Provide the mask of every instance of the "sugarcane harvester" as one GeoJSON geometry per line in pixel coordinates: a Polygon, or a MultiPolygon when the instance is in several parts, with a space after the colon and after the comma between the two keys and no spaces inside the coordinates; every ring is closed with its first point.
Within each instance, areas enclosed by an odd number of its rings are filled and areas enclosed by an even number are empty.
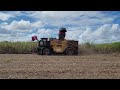
{"type": "Polygon", "coordinates": [[[67,55],[77,55],[78,53],[78,41],[72,40],[67,40],[65,39],[66,33],[67,32],[66,28],[60,28],[59,31],[59,35],[58,33],[59,38],[58,39],[54,38],[40,38],[42,39],[38,40],[37,36],[33,36],[32,39],[32,41],[37,40],[38,41],[37,54],[42,55],[48,55],[60,53],[67,55]]]}

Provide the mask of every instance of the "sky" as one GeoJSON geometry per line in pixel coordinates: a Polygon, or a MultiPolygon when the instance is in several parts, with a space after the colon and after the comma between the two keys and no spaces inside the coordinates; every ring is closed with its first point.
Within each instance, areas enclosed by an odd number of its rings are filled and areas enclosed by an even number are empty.
{"type": "Polygon", "coordinates": [[[31,37],[35,35],[39,38],[37,39],[43,38],[41,37],[48,38],[58,38],[58,36],[59,28],[64,27],[67,29],[66,35],[65,39],[70,40],[78,40],[80,44],[81,43],[89,42],[94,43],[109,43],[116,42],[120,41],[120,11],[0,11],[0,41],[10,41],[14,42],[19,41],[31,41],[31,37]]]}

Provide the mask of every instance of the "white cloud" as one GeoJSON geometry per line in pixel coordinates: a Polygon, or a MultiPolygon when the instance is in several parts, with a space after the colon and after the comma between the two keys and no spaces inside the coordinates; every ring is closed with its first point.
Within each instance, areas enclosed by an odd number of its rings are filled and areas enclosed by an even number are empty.
{"type": "Polygon", "coordinates": [[[46,37],[50,38],[53,37],[54,38],[58,38],[57,35],[58,35],[58,31],[57,30],[47,29],[43,29],[45,28],[41,29],[38,29],[38,32],[37,32],[40,38],[44,37],[48,38],[46,37]]]}
{"type": "Polygon", "coordinates": [[[78,42],[81,43],[87,42],[100,43],[109,43],[117,41],[120,41],[120,28],[119,24],[104,24],[103,26],[99,27],[95,30],[90,29],[92,28],[87,28],[84,30],[78,30],[69,32],[67,36],[65,36],[69,39],[72,39],[80,41],[78,42]]]}
{"type": "Polygon", "coordinates": [[[35,22],[31,23],[31,27],[38,28],[43,28],[45,25],[46,24],[40,21],[35,22]]]}
{"type": "Polygon", "coordinates": [[[47,25],[61,26],[70,25],[78,25],[76,26],[83,25],[85,26],[88,25],[100,24],[111,23],[114,19],[116,17],[110,17],[103,14],[105,13],[98,11],[38,11],[34,12],[30,12],[32,13],[27,15],[34,18],[37,18],[37,20],[41,20],[42,22],[47,23],[47,25]]]}
{"type": "Polygon", "coordinates": [[[10,19],[8,18],[15,17],[11,14],[9,14],[0,12],[0,20],[4,21],[10,19]]]}
{"type": "Polygon", "coordinates": [[[12,30],[17,30],[27,32],[25,31],[30,31],[34,29],[40,28],[44,26],[42,22],[38,21],[39,22],[32,22],[32,23],[29,21],[22,20],[18,21],[15,20],[9,24],[5,22],[0,25],[1,27],[1,29],[12,30]]]}
{"type": "MultiPolygon", "coordinates": [[[[71,40],[78,40],[80,44],[81,43],[87,42],[100,43],[110,43],[116,41],[120,41],[120,26],[117,24],[104,24],[104,25],[99,27],[95,30],[92,30],[92,28],[85,28],[87,29],[72,27],[72,29],[68,29],[67,33],[66,34],[66,39],[71,40]]],[[[52,37],[56,38],[54,37],[58,38],[58,34],[59,30],[55,30],[42,28],[40,29],[38,29],[37,32],[29,34],[21,33],[20,32],[8,34],[0,34],[1,35],[0,40],[4,40],[17,41],[31,41],[31,37],[34,35],[37,35],[39,39],[43,37],[48,37],[48,38],[52,37]]]]}
{"type": "Polygon", "coordinates": [[[16,21],[14,20],[11,24],[7,24],[7,23],[2,25],[1,27],[2,29],[11,30],[27,30],[31,29],[30,21],[26,21],[22,20],[20,21],[16,21]]]}

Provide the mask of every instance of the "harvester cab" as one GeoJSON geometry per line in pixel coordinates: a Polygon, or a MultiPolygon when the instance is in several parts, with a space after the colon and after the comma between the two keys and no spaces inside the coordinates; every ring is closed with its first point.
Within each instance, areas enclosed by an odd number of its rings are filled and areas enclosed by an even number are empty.
{"type": "Polygon", "coordinates": [[[46,46],[44,47],[50,46],[50,41],[48,41],[48,38],[41,38],[41,40],[39,42],[39,46],[46,46]]]}

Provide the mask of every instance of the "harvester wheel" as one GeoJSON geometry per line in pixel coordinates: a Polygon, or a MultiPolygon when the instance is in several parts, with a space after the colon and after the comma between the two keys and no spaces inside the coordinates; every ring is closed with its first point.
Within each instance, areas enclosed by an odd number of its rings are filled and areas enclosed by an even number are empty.
{"type": "Polygon", "coordinates": [[[42,53],[40,49],[37,49],[37,54],[39,55],[43,54],[42,53]]]}
{"type": "Polygon", "coordinates": [[[43,55],[50,55],[51,53],[50,49],[46,48],[43,50],[43,55]]]}
{"type": "Polygon", "coordinates": [[[69,47],[69,48],[66,49],[65,52],[66,55],[74,55],[75,54],[75,50],[74,49],[69,47]]]}

